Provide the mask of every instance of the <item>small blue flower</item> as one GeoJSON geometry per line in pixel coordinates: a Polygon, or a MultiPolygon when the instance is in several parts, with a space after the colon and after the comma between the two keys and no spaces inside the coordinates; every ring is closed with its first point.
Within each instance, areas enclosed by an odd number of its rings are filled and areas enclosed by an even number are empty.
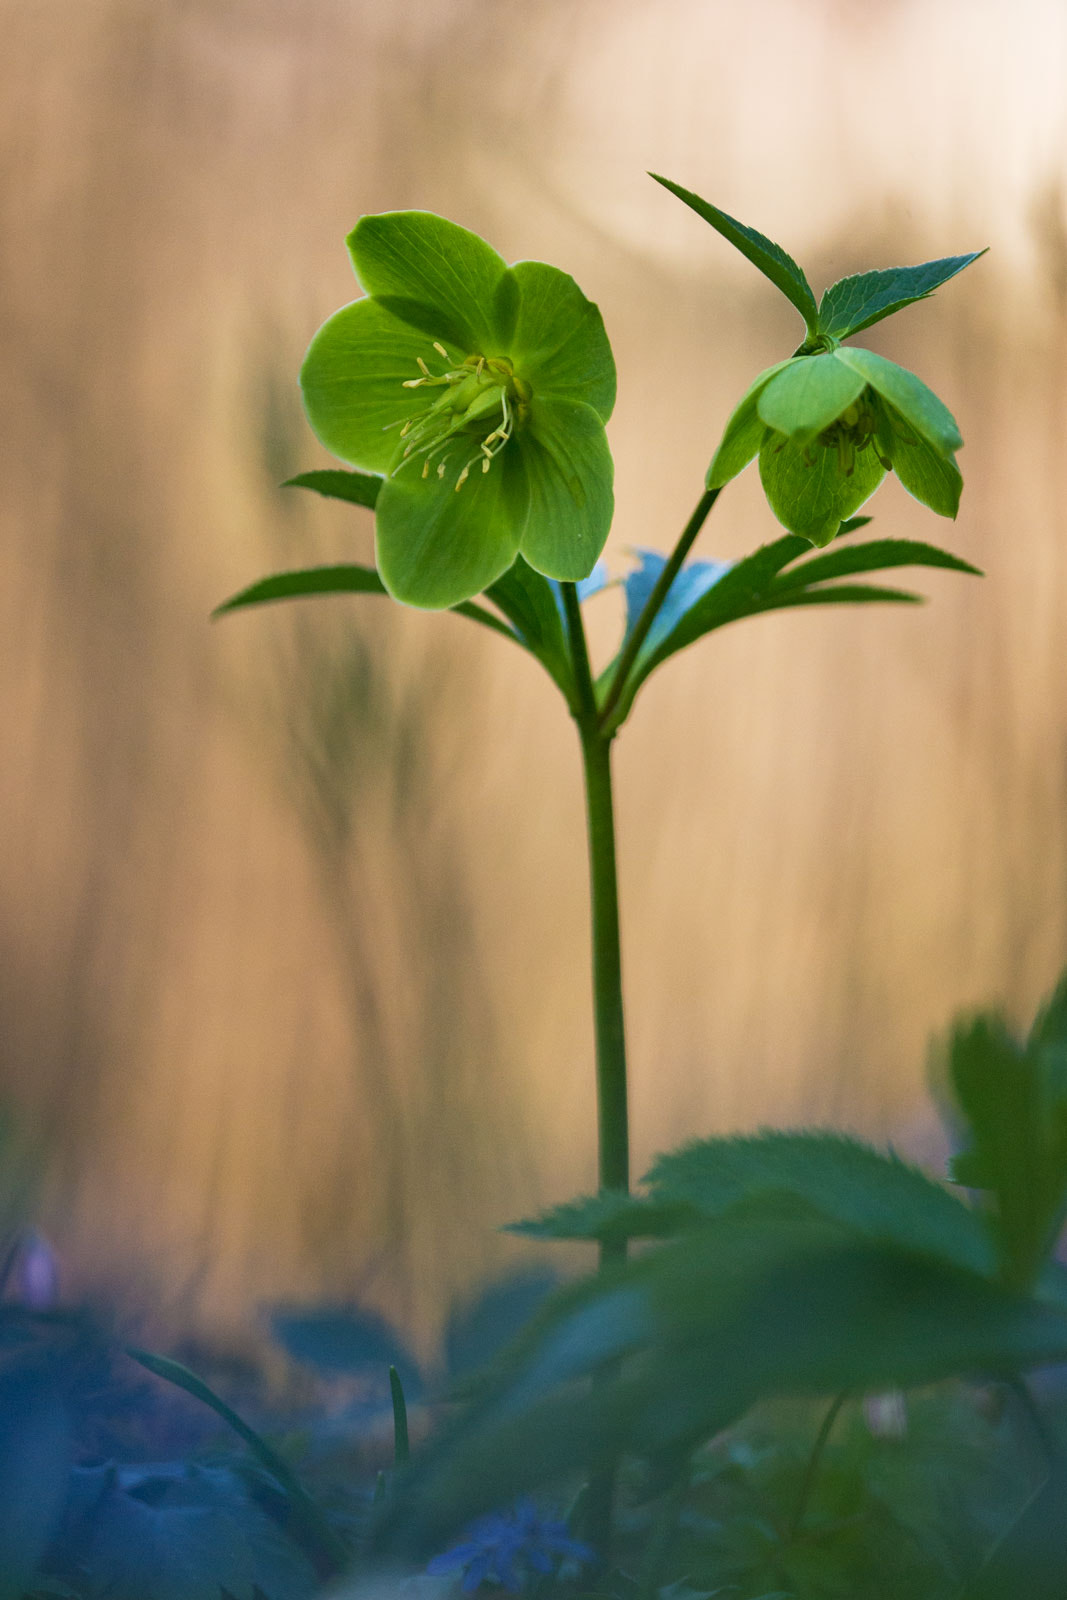
{"type": "Polygon", "coordinates": [[[518,1501],[511,1511],[490,1513],[471,1525],[464,1542],[431,1560],[426,1569],[430,1575],[440,1575],[463,1568],[462,1592],[472,1595],[483,1582],[493,1583],[516,1593],[521,1589],[526,1568],[542,1574],[551,1574],[556,1556],[586,1563],[595,1561],[595,1554],[590,1547],[570,1537],[565,1523],[543,1519],[533,1500],[527,1497],[518,1501]]]}

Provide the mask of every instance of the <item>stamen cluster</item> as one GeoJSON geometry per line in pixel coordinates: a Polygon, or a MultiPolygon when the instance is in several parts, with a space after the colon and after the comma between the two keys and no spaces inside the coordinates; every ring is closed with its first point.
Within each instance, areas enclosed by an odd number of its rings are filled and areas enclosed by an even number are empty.
{"type": "Polygon", "coordinates": [[[478,461],[484,475],[524,421],[529,408],[530,387],[515,375],[512,363],[507,358],[470,355],[458,366],[452,365],[448,349],[436,340],[432,347],[448,364],[443,372],[434,373],[421,356],[415,358],[421,376],[402,381],[403,389],[442,388],[446,391],[424,409],[403,422],[400,437],[407,441],[400,460],[392,471],[394,476],[410,461],[423,457],[421,477],[426,480],[434,463],[437,477],[443,479],[455,442],[475,438],[487,423],[499,417],[494,426],[483,435],[474,454],[463,463],[453,486],[458,493],[478,461]]]}

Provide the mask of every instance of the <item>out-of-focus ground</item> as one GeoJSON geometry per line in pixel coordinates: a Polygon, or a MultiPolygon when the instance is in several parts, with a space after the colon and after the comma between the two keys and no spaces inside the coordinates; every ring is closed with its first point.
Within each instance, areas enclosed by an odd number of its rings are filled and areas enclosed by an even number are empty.
{"type": "MultiPolygon", "coordinates": [[[[997,1001],[1025,1015],[1067,958],[1067,12],[1058,0],[825,0],[412,0],[402,7],[366,0],[3,0],[0,654],[0,1080],[47,1151],[42,1219],[77,1286],[109,1287],[165,1325],[240,1329],[264,1300],[366,1297],[430,1336],[447,1293],[508,1253],[492,1225],[593,1183],[593,1109],[582,822],[574,738],[549,684],[526,658],[461,621],[344,599],[207,622],[218,600],[273,567],[371,557],[370,518],[275,485],[327,459],[301,420],[295,374],[316,325],[355,292],[342,238],[363,211],[432,208],[485,234],[508,259],[545,258],[567,268],[602,307],[618,358],[616,570],[630,544],[669,545],[688,513],[728,410],[755,373],[797,343],[794,315],[750,266],[643,174],[661,170],[786,243],[820,288],[848,271],[993,246],[967,275],[865,338],[918,371],[953,407],[966,435],[964,509],[952,528],[889,485],[876,496],[877,531],[942,540],[986,569],[985,581],[923,575],[929,608],[760,618],[705,642],[647,687],[617,752],[636,1172],[655,1151],[694,1133],[824,1119],[918,1148],[930,1142],[924,1063],[929,1038],[959,1006],[997,1001]]],[[[722,498],[700,550],[729,557],[775,534],[751,471],[722,498]]],[[[601,651],[617,627],[617,592],[590,612],[601,651]]]]}

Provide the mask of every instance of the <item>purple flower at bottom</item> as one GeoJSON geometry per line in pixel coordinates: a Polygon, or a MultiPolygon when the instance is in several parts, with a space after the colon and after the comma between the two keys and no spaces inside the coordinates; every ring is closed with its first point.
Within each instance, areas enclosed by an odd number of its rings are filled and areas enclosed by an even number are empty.
{"type": "Polygon", "coordinates": [[[565,1522],[544,1519],[533,1500],[527,1497],[519,1500],[511,1511],[490,1513],[471,1525],[463,1542],[431,1560],[426,1569],[429,1574],[437,1576],[463,1568],[462,1592],[472,1595],[483,1582],[497,1584],[515,1593],[521,1589],[526,1568],[542,1574],[551,1574],[556,1557],[588,1563],[597,1559],[591,1547],[570,1537],[565,1522]]]}

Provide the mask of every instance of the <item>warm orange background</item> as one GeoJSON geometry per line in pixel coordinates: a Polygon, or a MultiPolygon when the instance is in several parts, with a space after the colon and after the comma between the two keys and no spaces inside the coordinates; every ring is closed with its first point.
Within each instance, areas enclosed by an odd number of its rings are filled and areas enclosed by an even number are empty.
{"type": "MultiPolygon", "coordinates": [[[[425,206],[484,233],[508,259],[542,257],[570,270],[603,310],[619,364],[616,570],[632,543],[668,546],[688,512],[729,407],[754,374],[796,344],[800,324],[757,272],[643,174],[659,169],[779,239],[804,262],[817,289],[848,271],[993,245],[992,254],[937,296],[864,337],[920,372],[961,419],[967,489],[955,528],[885,487],[874,502],[878,531],[941,539],[988,570],[986,581],[925,575],[928,609],[762,618],[705,642],[648,687],[617,751],[636,1164],[686,1134],[821,1119],[932,1150],[923,1065],[929,1038],[959,1006],[1001,1000],[1023,1017],[1067,958],[1067,513],[1067,12],[1059,0],[746,0],[300,0],[3,0],[2,581],[0,585],[0,1026],[4,1081],[49,1152],[43,1213],[75,1284],[108,1284],[165,1322],[241,1330],[265,1298],[364,1295],[432,1333],[445,1293],[506,1253],[491,1225],[593,1181],[584,858],[575,741],[548,683],[520,653],[459,621],[342,599],[207,623],[211,605],[268,569],[370,555],[369,517],[274,487],[288,473],[328,462],[300,418],[295,372],[317,323],[354,293],[342,237],[363,211],[425,206]]],[[[700,551],[736,555],[776,532],[750,473],[722,499],[700,551]]],[[[592,627],[603,650],[618,625],[618,595],[597,601],[592,627]]]]}

